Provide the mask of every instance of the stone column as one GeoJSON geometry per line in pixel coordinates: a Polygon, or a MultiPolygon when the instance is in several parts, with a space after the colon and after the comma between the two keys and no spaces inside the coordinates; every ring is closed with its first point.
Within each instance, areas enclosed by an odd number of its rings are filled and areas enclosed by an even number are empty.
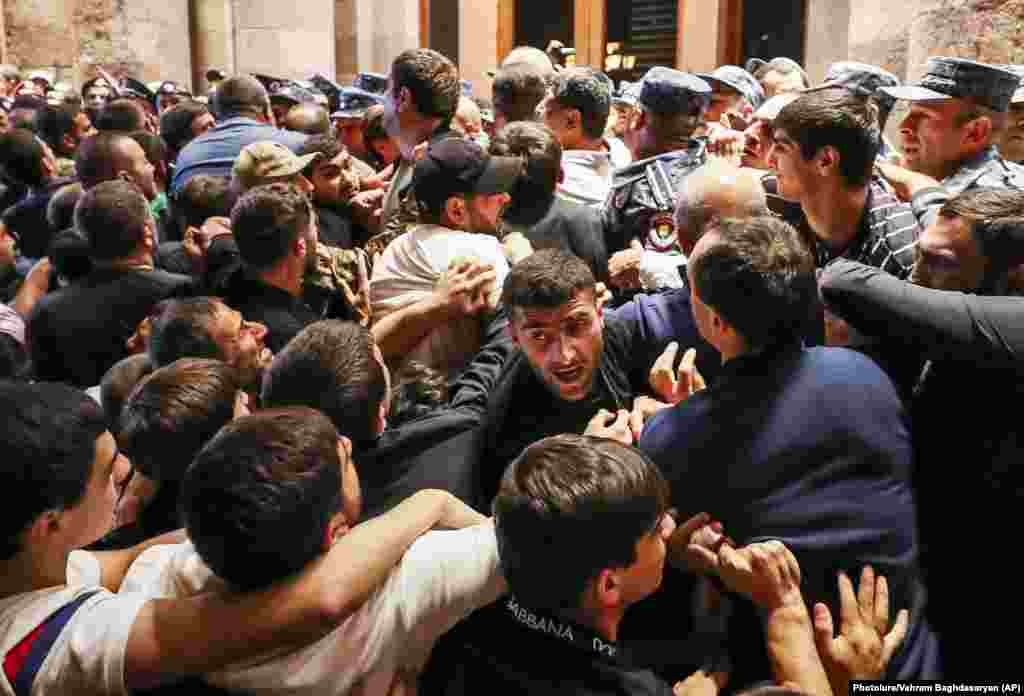
{"type": "Polygon", "coordinates": [[[461,78],[473,82],[474,94],[491,96],[491,81],[485,72],[497,68],[499,9],[497,0],[459,0],[459,68],[461,78]]]}
{"type": "Polygon", "coordinates": [[[386,73],[390,70],[391,61],[402,51],[420,46],[420,33],[419,0],[353,0],[356,7],[355,53],[359,70],[386,73]]]}
{"type": "Polygon", "coordinates": [[[234,0],[236,70],[240,72],[263,73],[277,77],[307,79],[315,72],[330,76],[335,74],[335,0],[302,0],[298,2],[283,2],[279,0],[234,0]]]}
{"type": "Polygon", "coordinates": [[[230,75],[235,72],[234,22],[232,0],[191,0],[192,49],[193,67],[193,84],[197,93],[205,93],[210,87],[204,76],[209,69],[219,69],[230,75]]]}
{"type": "Polygon", "coordinates": [[[719,64],[719,44],[720,34],[718,30],[723,0],[685,0],[681,5],[677,28],[680,33],[677,43],[677,67],[681,70],[692,72],[702,72],[714,70],[719,64]]]}
{"type": "Polygon", "coordinates": [[[578,65],[588,65],[598,70],[603,70],[604,64],[606,37],[606,0],[575,0],[574,13],[574,44],[576,51],[576,60],[578,65]]]}
{"type": "Polygon", "coordinates": [[[806,17],[804,57],[804,67],[813,83],[819,82],[823,79],[829,65],[834,62],[847,59],[850,40],[851,0],[808,0],[806,17]]]}

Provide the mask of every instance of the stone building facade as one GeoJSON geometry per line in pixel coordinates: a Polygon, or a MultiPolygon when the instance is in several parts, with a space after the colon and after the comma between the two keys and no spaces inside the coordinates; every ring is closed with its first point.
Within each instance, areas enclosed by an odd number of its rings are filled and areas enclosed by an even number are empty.
{"type": "Polygon", "coordinates": [[[0,0],[0,60],[30,69],[45,68],[76,85],[93,76],[97,65],[145,80],[174,79],[204,90],[204,74],[210,67],[305,79],[316,71],[345,81],[360,70],[386,72],[390,59],[403,49],[418,46],[435,47],[456,60],[464,76],[487,91],[487,73],[512,46],[527,42],[541,47],[555,37],[576,48],[578,63],[605,67],[609,51],[634,57],[635,67],[614,77],[640,72],[647,62],[673,63],[682,69],[705,70],[722,63],[740,63],[747,58],[788,55],[804,62],[813,79],[820,79],[828,63],[844,58],[879,64],[904,77],[917,77],[928,55],[955,55],[988,61],[1024,63],[1024,0],[633,0],[209,0],[0,0]]]}

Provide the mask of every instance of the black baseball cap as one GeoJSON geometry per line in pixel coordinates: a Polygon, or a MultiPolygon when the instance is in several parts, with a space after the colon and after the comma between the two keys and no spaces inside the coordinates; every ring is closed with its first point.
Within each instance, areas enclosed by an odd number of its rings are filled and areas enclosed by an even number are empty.
{"type": "Polygon", "coordinates": [[[475,142],[457,137],[447,137],[431,143],[423,157],[416,163],[413,173],[413,187],[417,199],[432,207],[440,205],[451,196],[461,194],[492,194],[506,192],[511,190],[524,169],[523,160],[517,157],[493,157],[475,142]]]}

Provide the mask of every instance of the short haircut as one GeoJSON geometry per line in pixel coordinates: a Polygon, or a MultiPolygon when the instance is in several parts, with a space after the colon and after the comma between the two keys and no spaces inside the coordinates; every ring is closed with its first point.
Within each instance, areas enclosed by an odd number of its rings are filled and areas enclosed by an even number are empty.
{"type": "Polygon", "coordinates": [[[676,208],[674,213],[677,236],[680,246],[687,253],[705,232],[712,221],[724,219],[744,219],[769,214],[765,192],[759,176],[721,160],[713,160],[698,168],[679,182],[676,208]]]}
{"type": "Polygon", "coordinates": [[[496,112],[502,112],[507,122],[536,120],[536,109],[547,93],[548,86],[546,76],[534,66],[527,63],[512,63],[501,68],[496,74],[493,85],[493,105],[496,112]]]}
{"type": "Polygon", "coordinates": [[[88,241],[81,236],[74,228],[68,227],[57,232],[51,241],[47,253],[57,274],[69,283],[73,283],[89,274],[93,268],[88,241]]]}
{"type": "Polygon", "coordinates": [[[525,606],[545,610],[577,609],[586,586],[606,568],[625,568],[636,562],[636,544],[646,535],[655,532],[670,503],[669,487],[659,470],[642,451],[607,439],[571,434],[552,436],[530,445],[507,467],[493,504],[499,556],[502,570],[512,592],[525,606]]]}
{"type": "Polygon", "coordinates": [[[798,145],[804,160],[810,160],[825,146],[836,148],[840,156],[839,173],[849,186],[864,186],[869,180],[881,142],[877,119],[877,109],[862,98],[843,88],[830,88],[807,93],[783,107],[771,126],[775,129],[781,129],[798,145]]]}
{"type": "Polygon", "coordinates": [[[82,141],[76,153],[76,173],[84,188],[88,190],[101,182],[116,179],[120,170],[127,164],[124,160],[123,148],[127,146],[127,142],[136,143],[127,133],[115,132],[101,132],[82,141]]]}
{"type": "Polygon", "coordinates": [[[366,111],[363,124],[363,134],[364,142],[368,143],[375,140],[384,139],[390,137],[385,127],[384,122],[385,110],[383,105],[375,104],[366,111]]]}
{"type": "Polygon", "coordinates": [[[586,290],[594,291],[596,283],[593,273],[584,261],[570,252],[558,247],[538,250],[512,267],[502,287],[502,302],[510,311],[516,308],[557,308],[572,300],[577,293],[586,290]]]}
{"type": "Polygon", "coordinates": [[[323,157],[313,161],[303,170],[303,174],[308,178],[312,176],[313,172],[319,165],[328,163],[345,151],[345,147],[332,135],[315,135],[308,138],[299,149],[298,156],[302,156],[314,153],[320,153],[323,157]]]}
{"type": "Polygon", "coordinates": [[[209,569],[236,589],[249,590],[266,587],[295,573],[322,553],[331,517],[341,509],[342,474],[337,431],[327,416],[308,408],[266,410],[230,422],[201,450],[184,477],[181,494],[181,507],[190,540],[209,569]]]}
{"type": "Polygon", "coordinates": [[[103,182],[88,190],[79,201],[75,210],[75,226],[88,242],[91,258],[98,260],[113,260],[126,258],[134,254],[144,239],[146,226],[154,224],[147,200],[133,183],[117,179],[103,182]]]}
{"type": "Polygon", "coordinates": [[[980,253],[986,258],[988,267],[987,274],[992,280],[1024,262],[1024,192],[1015,189],[988,187],[980,187],[967,190],[947,200],[939,210],[938,215],[948,219],[959,217],[965,219],[971,226],[973,236],[977,240],[980,253]]]}
{"type": "Polygon", "coordinates": [[[33,187],[42,186],[46,181],[46,174],[43,168],[43,163],[45,152],[42,141],[31,131],[21,128],[14,128],[0,135],[0,163],[7,174],[26,186],[33,187]]]}
{"type": "Polygon", "coordinates": [[[0,560],[10,559],[21,550],[20,535],[45,511],[70,509],[81,501],[86,491],[96,454],[96,440],[108,429],[100,405],[81,391],[62,384],[0,381],[0,483],[5,493],[5,501],[0,512],[0,560]]]}
{"type": "Polygon", "coordinates": [[[439,118],[444,126],[449,124],[457,108],[461,92],[458,69],[447,57],[431,49],[420,48],[404,51],[392,62],[391,75],[392,82],[391,89],[395,95],[403,87],[409,89],[417,111],[422,115],[429,118],[439,118]]]}
{"type": "Polygon", "coordinates": [[[447,405],[449,392],[447,377],[445,373],[416,360],[409,360],[394,375],[395,382],[391,389],[388,416],[388,426],[394,428],[427,415],[447,405]]]}
{"type": "Polygon", "coordinates": [[[150,333],[148,344],[148,352],[151,362],[157,367],[163,367],[183,358],[204,358],[223,361],[226,357],[210,331],[211,324],[226,307],[219,300],[208,297],[196,297],[170,300],[160,304],[160,311],[151,316],[150,333]]]}
{"type": "Polygon", "coordinates": [[[374,427],[381,403],[385,397],[386,381],[384,373],[373,352],[374,342],[369,330],[354,322],[328,320],[314,323],[304,328],[275,357],[270,368],[264,375],[261,400],[267,407],[306,406],[318,409],[331,419],[340,433],[357,442],[371,441],[376,435],[374,427]]]}
{"type": "Polygon", "coordinates": [[[74,130],[76,117],[83,111],[80,107],[66,104],[59,106],[47,106],[37,113],[36,122],[36,131],[42,140],[46,142],[55,153],[65,153],[63,138],[74,130]]]}
{"type": "Polygon", "coordinates": [[[523,171],[511,192],[511,206],[514,207],[547,199],[555,195],[561,170],[562,148],[557,136],[544,124],[532,121],[516,121],[505,126],[497,132],[491,140],[490,154],[494,156],[517,156],[525,159],[525,166],[523,171]]]}
{"type": "Polygon", "coordinates": [[[231,213],[231,228],[243,262],[255,270],[266,270],[274,267],[279,261],[287,256],[292,246],[300,237],[304,237],[312,213],[308,197],[289,183],[277,182],[252,188],[238,200],[231,213]]]}
{"type": "Polygon", "coordinates": [[[254,77],[250,75],[235,75],[219,83],[216,88],[213,99],[213,113],[221,120],[239,116],[263,115],[269,107],[269,101],[268,94],[264,86],[254,77]]]}
{"type": "Polygon", "coordinates": [[[95,126],[99,131],[112,132],[131,132],[145,129],[146,123],[146,112],[134,99],[126,98],[118,98],[104,105],[99,114],[95,126]]]}
{"type": "Polygon", "coordinates": [[[285,118],[284,127],[289,130],[313,136],[328,134],[331,130],[331,123],[328,112],[323,106],[315,103],[301,103],[292,107],[288,112],[285,118]]]}
{"type": "Polygon", "coordinates": [[[137,143],[143,150],[149,163],[155,167],[162,163],[166,164],[168,153],[166,144],[160,136],[147,131],[136,131],[129,133],[129,137],[137,143]]]}
{"type": "Polygon", "coordinates": [[[164,112],[160,118],[160,134],[164,139],[172,153],[178,153],[193,137],[192,125],[195,119],[209,112],[208,107],[203,103],[193,100],[187,100],[177,104],[164,112]]]}
{"type": "Polygon", "coordinates": [[[231,202],[230,181],[227,177],[201,174],[197,174],[189,179],[178,191],[173,200],[172,212],[182,233],[188,226],[201,227],[210,217],[228,217],[231,213],[231,202]]]}
{"type": "Polygon", "coordinates": [[[155,370],[146,353],[139,353],[122,359],[109,368],[102,378],[100,384],[100,400],[108,424],[108,428],[116,437],[120,426],[120,415],[122,411],[123,405],[142,378],[155,370]]]}
{"type": "Polygon", "coordinates": [[[185,358],[157,369],[146,376],[138,383],[121,409],[118,441],[135,468],[149,478],[160,483],[182,481],[188,466],[205,444],[225,425],[233,419],[237,394],[243,388],[237,369],[218,360],[185,358]]]}
{"type": "Polygon", "coordinates": [[[46,210],[47,222],[53,230],[60,231],[70,228],[73,224],[74,208],[84,192],[80,182],[74,182],[59,188],[51,198],[46,210]]]}
{"type": "Polygon", "coordinates": [[[588,138],[601,138],[604,134],[610,112],[611,96],[607,83],[593,68],[579,67],[561,71],[555,76],[552,86],[552,98],[564,108],[580,110],[582,129],[588,138]]]}
{"type": "Polygon", "coordinates": [[[756,350],[798,338],[804,330],[817,300],[817,288],[814,258],[805,242],[793,227],[772,216],[762,216],[741,221],[725,220],[715,229],[716,241],[691,262],[695,291],[700,300],[721,315],[745,339],[748,349],[756,350]]]}

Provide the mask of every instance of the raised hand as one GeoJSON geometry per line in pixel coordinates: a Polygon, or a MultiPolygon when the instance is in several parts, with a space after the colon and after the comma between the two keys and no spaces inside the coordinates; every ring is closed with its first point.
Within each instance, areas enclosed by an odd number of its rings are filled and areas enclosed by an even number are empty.
{"type": "Polygon", "coordinates": [[[706,388],[706,384],[696,367],[696,350],[692,348],[686,351],[677,371],[674,366],[679,347],[678,343],[672,341],[655,362],[649,375],[649,384],[659,398],[664,402],[670,404],[676,404],[688,398],[697,392],[706,388]]]}

